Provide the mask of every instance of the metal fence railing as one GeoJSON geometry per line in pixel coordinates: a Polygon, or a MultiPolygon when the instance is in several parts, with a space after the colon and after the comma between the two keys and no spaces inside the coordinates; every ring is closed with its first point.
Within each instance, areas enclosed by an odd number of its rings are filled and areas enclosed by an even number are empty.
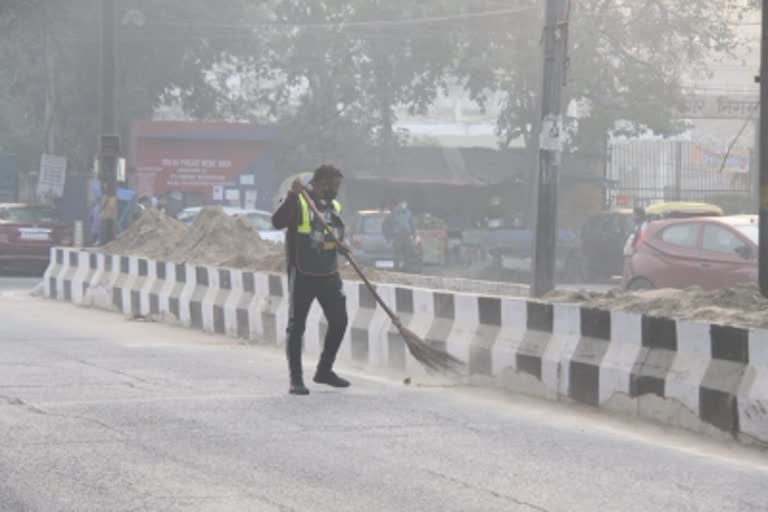
{"type": "Polygon", "coordinates": [[[613,207],[645,206],[654,202],[678,200],[687,201],[699,201],[715,203],[732,213],[749,211],[751,204],[751,153],[738,147],[732,151],[723,163],[725,154],[690,141],[649,140],[645,141],[620,141],[612,143],[609,148],[609,157],[606,168],[606,177],[612,185],[608,190],[606,202],[613,207]]]}

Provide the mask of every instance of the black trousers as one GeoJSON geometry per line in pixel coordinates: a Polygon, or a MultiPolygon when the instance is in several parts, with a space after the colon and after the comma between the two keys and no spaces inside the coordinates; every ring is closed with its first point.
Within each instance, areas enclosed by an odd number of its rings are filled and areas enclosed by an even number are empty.
{"type": "Polygon", "coordinates": [[[287,332],[288,336],[286,349],[291,379],[293,383],[303,378],[302,361],[303,336],[305,332],[307,316],[315,299],[319,302],[328,323],[328,328],[324,342],[324,347],[317,368],[318,373],[325,373],[331,371],[347,328],[348,320],[346,306],[346,298],[343,291],[340,275],[316,277],[303,274],[291,267],[288,274],[290,300],[288,325],[287,332]]]}

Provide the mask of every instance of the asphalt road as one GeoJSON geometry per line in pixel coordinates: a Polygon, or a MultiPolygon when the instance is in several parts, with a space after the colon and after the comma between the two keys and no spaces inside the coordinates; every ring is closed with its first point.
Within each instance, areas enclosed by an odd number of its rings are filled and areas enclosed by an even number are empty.
{"type": "Polygon", "coordinates": [[[156,324],[127,321],[120,316],[37,299],[6,290],[0,294],[0,511],[397,511],[524,511],[642,511],[768,511],[768,453],[620,419],[579,408],[523,399],[465,387],[412,385],[347,369],[341,373],[353,379],[353,387],[344,392],[312,386],[311,397],[289,397],[282,354],[278,349],[241,345],[231,340],[156,324]]]}
{"type": "Polygon", "coordinates": [[[33,288],[42,281],[42,273],[31,273],[7,272],[8,271],[0,273],[0,291],[5,290],[24,290],[33,288]]]}

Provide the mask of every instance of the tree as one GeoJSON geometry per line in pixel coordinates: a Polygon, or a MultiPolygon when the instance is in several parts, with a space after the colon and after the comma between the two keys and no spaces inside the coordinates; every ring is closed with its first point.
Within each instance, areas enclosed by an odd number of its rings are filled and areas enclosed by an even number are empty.
{"type": "MultiPolygon", "coordinates": [[[[66,2],[49,2],[42,0],[13,0],[0,6],[0,76],[7,78],[0,87],[0,145],[7,151],[17,153],[27,168],[34,168],[41,152],[46,150],[68,155],[73,170],[87,170],[97,148],[99,92],[99,0],[73,0],[66,2]]],[[[208,81],[208,71],[227,53],[231,40],[225,31],[202,31],[196,27],[200,19],[212,24],[241,22],[244,2],[234,1],[215,6],[202,0],[126,0],[117,3],[117,43],[118,65],[117,117],[125,151],[131,124],[135,120],[149,117],[158,105],[172,97],[191,113],[200,117],[214,116],[216,91],[208,81]]]]}
{"type": "MultiPolygon", "coordinates": [[[[734,27],[744,14],[744,8],[725,3],[702,0],[648,0],[640,2],[617,2],[610,0],[583,0],[572,4],[569,30],[570,64],[565,104],[580,111],[569,119],[570,150],[601,154],[607,133],[634,135],[650,130],[663,136],[678,133],[685,127],[675,117],[675,110],[682,106],[684,95],[683,79],[687,74],[706,74],[706,59],[714,52],[728,52],[738,43],[734,27]]],[[[469,92],[481,103],[490,91],[503,91],[504,99],[498,124],[501,145],[506,146],[521,137],[529,148],[534,147],[538,130],[541,50],[539,44],[541,33],[543,4],[537,1],[526,0],[530,8],[504,27],[499,24],[483,33],[474,33],[463,46],[456,72],[464,80],[469,92]]]]}
{"type": "MultiPolygon", "coordinates": [[[[416,19],[436,10],[432,6],[428,9],[405,0],[280,0],[275,4],[273,19],[260,43],[261,57],[249,60],[247,75],[252,78],[250,91],[225,110],[250,113],[254,120],[279,123],[286,146],[282,151],[281,167],[291,170],[300,170],[326,159],[340,163],[365,161],[372,167],[386,165],[388,154],[405,141],[404,134],[395,132],[396,107],[404,105],[414,112],[424,112],[433,101],[452,63],[455,34],[435,31],[433,27],[403,26],[400,22],[416,19]]],[[[242,74],[242,68],[236,65],[237,74],[242,74]]],[[[433,4],[458,4],[454,1],[433,4]]]]}
{"type": "MultiPolygon", "coordinates": [[[[176,103],[191,116],[202,119],[249,120],[277,125],[282,129],[280,166],[290,171],[303,169],[321,160],[369,162],[371,167],[386,166],[389,152],[405,142],[407,135],[395,131],[397,108],[404,106],[414,113],[424,113],[449,81],[458,80],[478,103],[484,106],[497,91],[503,99],[498,120],[499,145],[506,148],[518,139],[534,149],[540,112],[542,0],[520,0],[511,6],[494,0],[433,0],[427,3],[408,0],[234,0],[218,4],[201,0],[121,0],[118,4],[118,118],[125,138],[134,119],[147,118],[160,103],[176,103]]],[[[644,0],[637,2],[582,0],[573,3],[570,27],[570,70],[565,103],[571,106],[569,151],[600,153],[607,133],[635,134],[649,129],[661,134],[674,134],[683,128],[673,114],[684,96],[682,81],[685,74],[702,73],[706,57],[713,51],[727,52],[736,42],[733,26],[744,10],[704,0],[644,0]]],[[[0,147],[20,154],[31,167],[44,149],[66,153],[81,168],[86,170],[96,149],[98,90],[98,0],[47,2],[43,0],[7,0],[0,5],[0,147]]]]}

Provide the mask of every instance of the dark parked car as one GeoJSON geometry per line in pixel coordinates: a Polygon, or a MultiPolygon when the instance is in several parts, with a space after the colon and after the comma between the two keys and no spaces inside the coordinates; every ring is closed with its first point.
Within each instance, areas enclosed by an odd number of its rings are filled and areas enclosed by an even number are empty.
{"type": "MultiPolygon", "coordinates": [[[[350,232],[349,240],[353,258],[362,264],[381,269],[394,269],[394,260],[392,246],[385,236],[383,230],[384,222],[390,212],[386,210],[367,210],[357,212],[349,224],[350,232]]],[[[419,272],[422,266],[423,256],[421,248],[417,246],[414,257],[419,261],[406,262],[406,271],[419,272]]]]}
{"type": "Polygon", "coordinates": [[[705,217],[651,222],[643,229],[634,245],[628,243],[623,282],[625,289],[670,288],[681,288],[697,286],[707,289],[723,288],[757,280],[758,228],[757,216],[743,216],[705,217]]]}
{"type": "Polygon", "coordinates": [[[350,230],[349,239],[353,257],[362,264],[384,269],[392,269],[394,264],[391,246],[383,234],[383,223],[390,211],[374,210],[357,212],[349,226],[350,230]]]}
{"type": "Polygon", "coordinates": [[[617,209],[598,213],[588,218],[582,228],[580,245],[586,279],[604,278],[622,274],[624,263],[624,244],[634,228],[635,224],[632,209],[617,209]]]}
{"type": "Polygon", "coordinates": [[[46,265],[49,260],[51,247],[59,245],[72,245],[73,231],[72,227],[57,220],[55,210],[47,207],[13,203],[0,204],[0,265],[7,266],[21,266],[46,265]]]}
{"type": "MultiPolygon", "coordinates": [[[[514,279],[527,279],[533,267],[532,263],[533,257],[532,253],[535,234],[534,230],[521,227],[504,227],[491,229],[485,239],[485,248],[492,260],[495,269],[510,273],[514,279]]],[[[556,270],[559,279],[570,282],[577,282],[582,279],[578,249],[578,235],[568,229],[559,229],[556,244],[556,270]]]]}

